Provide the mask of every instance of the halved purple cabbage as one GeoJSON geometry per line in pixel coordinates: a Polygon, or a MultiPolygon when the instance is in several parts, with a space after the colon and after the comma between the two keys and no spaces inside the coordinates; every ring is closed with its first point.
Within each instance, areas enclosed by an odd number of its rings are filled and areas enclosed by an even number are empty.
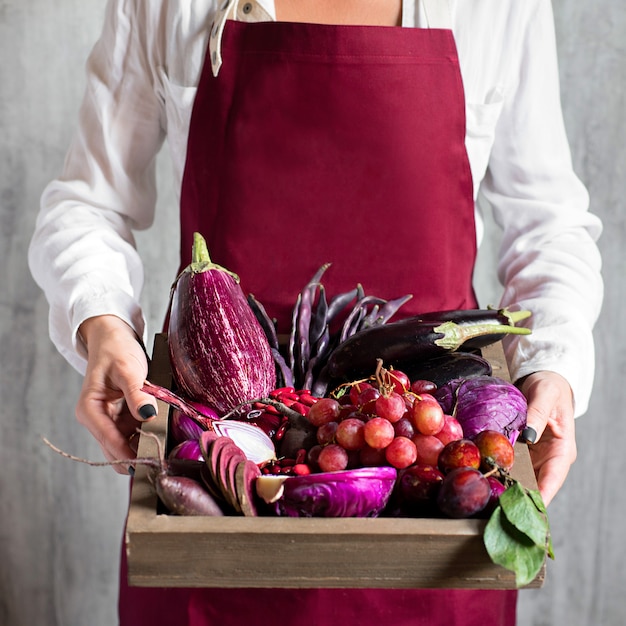
{"type": "Polygon", "coordinates": [[[489,429],[500,431],[514,444],[520,432],[526,426],[527,402],[523,394],[512,383],[493,376],[482,376],[468,379],[455,379],[440,387],[434,394],[446,414],[454,415],[461,424],[465,438],[471,438],[482,430],[489,429]]]}
{"type": "Polygon", "coordinates": [[[289,477],[284,482],[284,490],[282,496],[274,504],[276,514],[280,516],[301,517],[377,517],[383,510],[387,504],[395,483],[397,472],[395,468],[387,466],[362,468],[289,477]]]}

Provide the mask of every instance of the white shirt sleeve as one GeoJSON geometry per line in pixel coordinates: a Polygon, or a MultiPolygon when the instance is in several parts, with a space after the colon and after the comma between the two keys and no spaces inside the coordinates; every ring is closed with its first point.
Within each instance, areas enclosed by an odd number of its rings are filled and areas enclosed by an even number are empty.
{"type": "Polygon", "coordinates": [[[109,3],[102,35],[88,59],[86,91],[79,116],[79,125],[60,177],[49,184],[42,195],[40,211],[29,250],[29,264],[35,280],[43,290],[50,306],[49,325],[51,339],[59,351],[78,371],[83,372],[86,364],[84,348],[76,335],[81,322],[92,316],[110,313],[126,320],[141,338],[145,325],[139,303],[143,280],[143,268],[135,248],[132,230],[149,227],[153,219],[156,196],[155,159],[164,139],[161,107],[152,84],[152,74],[146,70],[145,46],[139,30],[133,27],[137,3],[122,0],[109,3]]]}
{"type": "Polygon", "coordinates": [[[600,256],[595,242],[601,233],[601,222],[590,211],[587,191],[574,173],[562,117],[553,18],[550,0],[527,2],[533,13],[526,22],[521,36],[516,74],[511,77],[481,191],[493,207],[495,220],[504,229],[497,274],[504,286],[502,305],[530,310],[533,314],[528,324],[533,330],[531,335],[506,339],[505,348],[513,379],[517,379],[537,370],[555,370],[568,380],[574,391],[577,416],[586,411],[594,377],[594,348],[592,329],[598,317],[603,295],[600,256]]]}

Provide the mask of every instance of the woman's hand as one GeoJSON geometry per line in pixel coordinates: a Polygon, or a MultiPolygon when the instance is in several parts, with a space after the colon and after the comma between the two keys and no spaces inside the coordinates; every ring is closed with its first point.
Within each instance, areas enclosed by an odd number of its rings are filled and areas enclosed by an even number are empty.
{"type": "Polygon", "coordinates": [[[540,371],[525,378],[520,386],[528,401],[527,425],[537,432],[536,441],[529,446],[530,454],[541,494],[547,506],[563,484],[571,466],[576,459],[577,453],[575,434],[574,408],[571,388],[565,379],[558,374],[550,371],[540,371]]]}
{"type": "MultiPolygon", "coordinates": [[[[80,334],[87,347],[88,357],[87,369],[76,409],[76,415],[79,423],[86,427],[99,443],[107,460],[112,461],[136,458],[136,439],[135,434],[140,423],[156,415],[156,400],[141,391],[147,375],[147,357],[133,330],[119,318],[108,314],[88,319],[80,326],[80,334]]],[[[128,473],[128,467],[124,464],[114,464],[114,469],[119,473],[128,473]]]]}

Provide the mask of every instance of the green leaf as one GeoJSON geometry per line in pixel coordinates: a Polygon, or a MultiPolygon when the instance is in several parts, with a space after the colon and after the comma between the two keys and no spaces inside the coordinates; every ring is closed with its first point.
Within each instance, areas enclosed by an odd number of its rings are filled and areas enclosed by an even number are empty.
{"type": "Polygon", "coordinates": [[[525,490],[539,511],[543,514],[547,516],[547,510],[545,504],[541,495],[538,490],[525,490]]]}
{"type": "Polygon", "coordinates": [[[550,558],[554,560],[554,553],[551,535],[549,528],[549,522],[547,510],[546,506],[540,493],[538,490],[526,490],[529,496],[537,508],[545,517],[546,521],[548,525],[547,548],[547,553],[550,558]]]}
{"type": "Polygon", "coordinates": [[[497,506],[491,516],[484,531],[484,544],[493,562],[515,573],[516,587],[522,587],[531,583],[538,575],[545,560],[545,548],[539,546],[524,533],[520,532],[506,517],[501,506],[497,506]]]}
{"type": "Polygon", "coordinates": [[[521,485],[519,482],[515,482],[500,495],[499,503],[507,519],[518,531],[523,533],[545,552],[549,536],[549,528],[547,517],[538,510],[534,500],[521,485]]]}

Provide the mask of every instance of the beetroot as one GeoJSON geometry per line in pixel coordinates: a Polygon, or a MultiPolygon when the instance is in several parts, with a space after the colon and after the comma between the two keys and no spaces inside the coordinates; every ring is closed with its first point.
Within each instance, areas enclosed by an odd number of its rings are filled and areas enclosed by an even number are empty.
{"type": "Polygon", "coordinates": [[[151,477],[157,494],[166,507],[173,513],[180,515],[193,516],[222,516],[223,512],[217,503],[198,481],[185,476],[176,476],[170,475],[165,472],[159,472],[151,477]]]}

